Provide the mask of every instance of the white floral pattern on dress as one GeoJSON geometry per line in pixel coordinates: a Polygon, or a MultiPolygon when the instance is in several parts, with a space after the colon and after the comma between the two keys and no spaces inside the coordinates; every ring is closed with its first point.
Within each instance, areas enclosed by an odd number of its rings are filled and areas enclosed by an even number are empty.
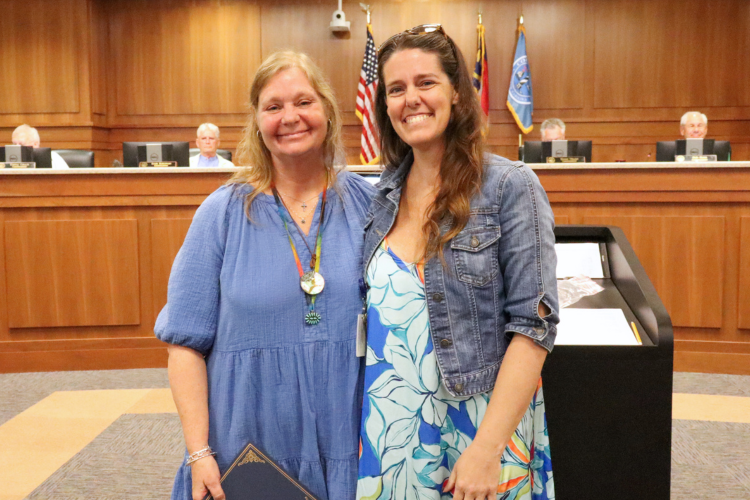
{"type": "MultiPolygon", "coordinates": [[[[443,485],[460,455],[472,441],[485,413],[491,393],[462,397],[451,396],[442,383],[432,343],[423,283],[417,265],[404,263],[387,248],[381,247],[376,252],[367,270],[368,294],[368,342],[366,362],[365,388],[360,439],[360,458],[357,500],[441,500],[454,498],[451,493],[442,491],[443,485]]],[[[505,500],[554,500],[554,490],[541,382],[532,401],[504,453],[497,498],[505,500]]]]}

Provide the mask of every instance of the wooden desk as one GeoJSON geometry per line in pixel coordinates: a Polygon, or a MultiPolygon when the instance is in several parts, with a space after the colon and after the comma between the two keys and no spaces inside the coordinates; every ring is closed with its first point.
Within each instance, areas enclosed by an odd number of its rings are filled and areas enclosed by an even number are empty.
{"type": "MultiPolygon", "coordinates": [[[[0,171],[0,372],[149,367],[166,366],[166,347],[152,336],[155,318],[165,302],[169,270],[197,207],[207,195],[227,180],[234,169],[75,169],[67,170],[0,171]]],[[[675,370],[750,374],[750,162],[705,164],[646,163],[642,164],[533,165],[549,195],[558,224],[595,224],[620,226],[628,237],[672,317],[675,337],[675,370]]]]}

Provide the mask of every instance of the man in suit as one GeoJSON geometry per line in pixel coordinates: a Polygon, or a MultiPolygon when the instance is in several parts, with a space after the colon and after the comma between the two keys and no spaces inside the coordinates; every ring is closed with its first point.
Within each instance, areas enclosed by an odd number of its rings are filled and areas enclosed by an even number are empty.
{"type": "Polygon", "coordinates": [[[562,120],[555,118],[551,118],[546,120],[542,123],[540,128],[541,132],[541,141],[565,140],[565,131],[566,127],[564,122],[562,120]]]}
{"type": "Polygon", "coordinates": [[[197,155],[189,158],[189,167],[234,167],[233,163],[218,155],[217,152],[220,142],[219,136],[220,132],[218,127],[211,123],[202,123],[197,130],[197,135],[196,144],[201,153],[197,155]]]}
{"type": "Polygon", "coordinates": [[[696,111],[689,111],[682,116],[680,122],[680,133],[683,138],[705,138],[707,135],[707,119],[706,115],[696,111]]]}
{"type": "MultiPolygon", "coordinates": [[[[12,134],[12,143],[15,145],[28,146],[36,148],[40,147],[40,138],[38,130],[26,124],[22,124],[15,129],[12,134]]],[[[65,169],[69,168],[68,164],[65,161],[58,153],[51,151],[51,158],[52,162],[51,169],[65,169]]]]}

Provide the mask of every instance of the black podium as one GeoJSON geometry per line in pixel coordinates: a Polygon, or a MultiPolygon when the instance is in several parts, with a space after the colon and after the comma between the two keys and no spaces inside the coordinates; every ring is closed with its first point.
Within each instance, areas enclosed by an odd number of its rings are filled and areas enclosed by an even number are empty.
{"type": "Polygon", "coordinates": [[[591,345],[558,345],[548,357],[543,372],[543,379],[554,480],[557,500],[584,499],[630,500],[638,499],[670,500],[673,339],[671,319],[622,231],[618,227],[600,226],[560,226],[555,229],[557,243],[599,243],[605,278],[593,280],[604,287],[604,291],[573,304],[570,308],[621,308],[628,322],[637,324],[643,345],[625,346],[591,345]]]}

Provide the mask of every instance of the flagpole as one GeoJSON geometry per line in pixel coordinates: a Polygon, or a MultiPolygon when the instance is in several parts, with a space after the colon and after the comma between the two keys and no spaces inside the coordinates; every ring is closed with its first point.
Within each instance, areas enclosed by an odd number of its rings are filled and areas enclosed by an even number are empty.
{"type": "Polygon", "coordinates": [[[365,12],[367,17],[367,25],[371,25],[371,8],[369,4],[360,3],[360,6],[363,12],[365,12]]]}

